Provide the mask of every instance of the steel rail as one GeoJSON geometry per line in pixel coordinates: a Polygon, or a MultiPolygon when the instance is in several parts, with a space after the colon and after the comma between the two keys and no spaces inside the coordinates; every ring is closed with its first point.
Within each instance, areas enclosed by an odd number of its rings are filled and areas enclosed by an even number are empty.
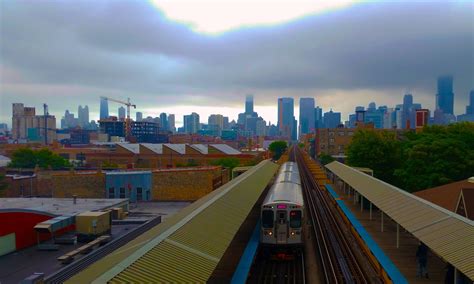
{"type": "MultiPolygon", "coordinates": [[[[304,160],[300,151],[297,148],[297,159],[300,171],[307,204],[313,223],[318,223],[318,227],[325,227],[320,232],[320,237],[323,241],[325,254],[320,253],[324,276],[326,283],[337,283],[341,281],[349,283],[368,283],[366,276],[353,251],[336,217],[336,212],[330,209],[333,206],[319,187],[304,160]],[[331,271],[327,270],[328,263],[331,263],[332,267],[331,271]],[[337,270],[341,274],[337,276],[335,263],[337,263],[337,270]]],[[[317,249],[321,252],[319,245],[317,249]]]]}

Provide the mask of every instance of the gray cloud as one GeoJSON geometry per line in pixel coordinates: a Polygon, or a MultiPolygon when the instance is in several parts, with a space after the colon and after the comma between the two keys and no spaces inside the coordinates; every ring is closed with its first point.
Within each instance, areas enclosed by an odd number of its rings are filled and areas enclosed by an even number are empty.
{"type": "MultiPolygon", "coordinates": [[[[2,79],[0,88],[1,112],[0,120],[6,120],[10,115],[10,103],[14,101],[51,101],[58,115],[66,108],[75,108],[78,103],[97,104],[96,96],[106,94],[133,98],[139,104],[173,105],[178,104],[215,105],[241,105],[243,94],[253,91],[261,104],[274,104],[276,97],[293,93],[297,96],[315,96],[334,104],[333,94],[337,94],[337,100],[362,104],[374,100],[381,104],[389,104],[393,101],[400,101],[404,90],[412,90],[417,100],[433,104],[436,91],[436,76],[450,72],[455,78],[456,108],[460,113],[467,100],[467,92],[474,87],[474,4],[434,2],[424,3],[380,3],[360,4],[339,11],[307,17],[277,26],[248,28],[231,31],[216,37],[194,33],[184,25],[167,20],[162,13],[146,2],[132,1],[56,1],[6,1],[0,2],[1,24],[1,61],[2,79]],[[361,90],[380,94],[380,98],[366,95],[361,90]],[[55,101],[62,91],[67,100],[55,101]]],[[[352,106],[336,104],[332,108],[348,112],[352,106]]]]}

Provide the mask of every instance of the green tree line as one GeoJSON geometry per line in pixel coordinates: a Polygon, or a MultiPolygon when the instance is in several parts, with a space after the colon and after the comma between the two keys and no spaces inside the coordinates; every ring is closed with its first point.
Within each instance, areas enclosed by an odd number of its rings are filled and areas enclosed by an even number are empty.
{"type": "Polygon", "coordinates": [[[443,126],[427,126],[420,133],[410,132],[403,133],[403,137],[397,137],[394,132],[384,131],[376,131],[368,129],[361,129],[356,132],[347,150],[347,163],[352,166],[371,168],[374,172],[374,176],[382,180],[411,192],[429,188],[465,179],[474,176],[474,123],[464,122],[443,126]]]}
{"type": "Polygon", "coordinates": [[[23,148],[17,150],[12,154],[11,161],[7,167],[14,168],[25,168],[32,169],[36,167],[36,165],[43,169],[62,169],[70,166],[70,162],[58,155],[52,152],[48,149],[33,150],[28,148],[23,148]]]}

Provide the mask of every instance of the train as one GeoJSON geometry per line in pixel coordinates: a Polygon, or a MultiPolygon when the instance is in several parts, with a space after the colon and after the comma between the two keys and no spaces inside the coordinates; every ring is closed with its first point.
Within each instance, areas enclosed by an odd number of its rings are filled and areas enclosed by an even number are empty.
{"type": "Polygon", "coordinates": [[[260,242],[262,246],[275,249],[296,248],[301,248],[303,244],[304,202],[300,175],[297,163],[293,162],[286,162],[280,168],[273,185],[270,189],[261,206],[261,219],[260,242]]]}

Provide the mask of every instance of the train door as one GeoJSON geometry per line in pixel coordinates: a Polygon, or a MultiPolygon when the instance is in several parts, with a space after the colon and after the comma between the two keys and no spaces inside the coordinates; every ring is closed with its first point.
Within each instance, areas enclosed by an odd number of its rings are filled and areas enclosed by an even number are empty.
{"type": "Polygon", "coordinates": [[[277,211],[277,222],[276,229],[277,239],[277,243],[281,244],[282,243],[287,243],[288,231],[287,216],[287,212],[285,211],[277,211]]]}

